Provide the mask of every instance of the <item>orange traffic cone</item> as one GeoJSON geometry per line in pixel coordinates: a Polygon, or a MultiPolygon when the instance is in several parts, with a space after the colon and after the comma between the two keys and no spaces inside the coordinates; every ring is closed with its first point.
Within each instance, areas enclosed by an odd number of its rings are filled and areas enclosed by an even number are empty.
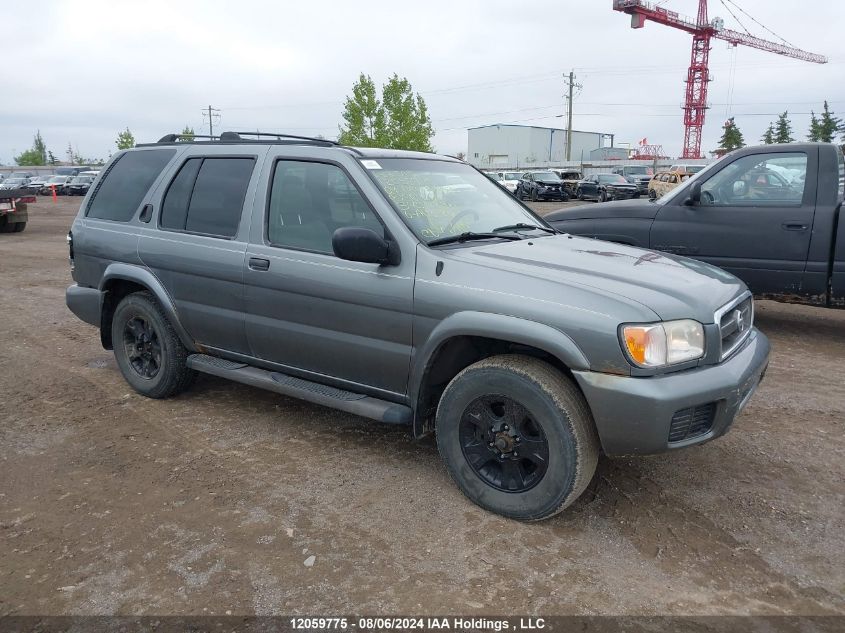
{"type": "Polygon", "coordinates": [[[51,185],[52,194],[52,198],[54,203],[57,202],[57,197],[56,188],[54,184],[51,185]]]}

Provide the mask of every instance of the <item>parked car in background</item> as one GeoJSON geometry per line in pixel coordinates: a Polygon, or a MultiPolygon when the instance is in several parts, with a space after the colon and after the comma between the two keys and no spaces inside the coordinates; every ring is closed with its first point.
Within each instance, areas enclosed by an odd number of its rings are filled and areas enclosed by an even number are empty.
{"type": "Polygon", "coordinates": [[[522,175],[520,172],[514,172],[511,171],[507,172],[499,172],[500,178],[500,184],[506,188],[511,194],[515,193],[522,175]]]}
{"type": "Polygon", "coordinates": [[[76,176],[86,171],[91,170],[91,166],[75,166],[73,167],[59,167],[55,169],[55,175],[70,176],[76,176]]]}
{"type": "Polygon", "coordinates": [[[72,178],[66,188],[67,195],[85,195],[88,191],[94,179],[92,176],[79,175],[72,178]]]}
{"type": "Polygon", "coordinates": [[[630,183],[637,185],[640,194],[644,194],[648,192],[649,184],[654,174],[653,167],[646,165],[627,165],[613,169],[612,173],[617,174],[622,176],[630,183]]]}
{"type": "Polygon", "coordinates": [[[564,189],[570,197],[575,197],[575,193],[579,182],[583,179],[583,175],[580,171],[572,170],[552,169],[551,171],[557,175],[561,180],[564,189]]]}
{"type": "Polygon", "coordinates": [[[554,172],[548,171],[532,171],[523,174],[516,188],[515,194],[517,198],[523,200],[527,198],[533,201],[548,200],[554,200],[567,201],[569,197],[564,188],[560,179],[554,172]]]}
{"type": "Polygon", "coordinates": [[[682,182],[691,177],[689,174],[678,172],[657,172],[648,184],[648,198],[653,200],[664,195],[676,187],[682,182]]]}
{"type": "Polygon", "coordinates": [[[40,189],[46,182],[50,176],[36,176],[29,181],[27,188],[30,192],[37,193],[40,189]]]}
{"type": "Polygon", "coordinates": [[[67,192],[67,187],[73,176],[59,175],[54,175],[49,177],[43,185],[38,191],[41,195],[51,195],[54,187],[57,195],[65,195],[67,192]]]}
{"type": "Polygon", "coordinates": [[[21,171],[19,172],[14,172],[9,175],[9,178],[17,178],[32,179],[37,175],[28,171],[21,171]]]}
{"type": "Polygon", "coordinates": [[[704,169],[708,165],[690,164],[686,164],[680,163],[671,165],[668,171],[673,172],[677,172],[684,173],[690,175],[696,174],[704,169]]]}
{"type": "Polygon", "coordinates": [[[632,201],[567,208],[565,213],[554,212],[544,218],[556,228],[569,233],[686,256],[723,268],[743,280],[756,295],[782,301],[845,308],[845,220],[842,209],[845,198],[845,158],[839,146],[828,143],[794,143],[743,148],[732,152],[655,201],[632,201]]]}
{"type": "Polygon", "coordinates": [[[583,179],[578,184],[575,195],[581,200],[594,199],[600,202],[611,200],[619,200],[639,197],[640,193],[637,185],[630,183],[622,176],[618,174],[600,174],[583,179]]]}
{"type": "Polygon", "coordinates": [[[29,177],[13,177],[13,175],[3,181],[0,185],[0,189],[5,190],[26,189],[30,181],[29,177]]]}
{"type": "Polygon", "coordinates": [[[0,186],[0,233],[16,233],[21,232],[25,229],[28,219],[28,212],[27,205],[36,202],[36,198],[24,189],[5,189],[0,186]]]}

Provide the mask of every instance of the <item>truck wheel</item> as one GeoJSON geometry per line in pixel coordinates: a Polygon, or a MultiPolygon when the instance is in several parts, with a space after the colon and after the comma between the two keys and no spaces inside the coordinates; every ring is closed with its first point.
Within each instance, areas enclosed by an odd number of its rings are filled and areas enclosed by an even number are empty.
{"type": "Polygon", "coordinates": [[[13,231],[17,233],[24,231],[27,223],[25,221],[23,222],[18,222],[12,225],[13,227],[13,231]]]}
{"type": "Polygon", "coordinates": [[[441,397],[436,416],[436,428],[438,448],[454,481],[469,499],[483,508],[510,518],[529,521],[547,518],[561,511],[579,497],[593,476],[598,460],[599,442],[591,414],[583,396],[573,383],[554,367],[536,358],[519,355],[501,355],[482,360],[461,371],[449,384],[441,397]]]}
{"type": "Polygon", "coordinates": [[[139,393],[150,398],[165,398],[187,390],[197,374],[185,365],[188,353],[154,297],[149,292],[137,292],[127,296],[119,303],[112,320],[112,339],[116,361],[126,381],[139,393]]]}

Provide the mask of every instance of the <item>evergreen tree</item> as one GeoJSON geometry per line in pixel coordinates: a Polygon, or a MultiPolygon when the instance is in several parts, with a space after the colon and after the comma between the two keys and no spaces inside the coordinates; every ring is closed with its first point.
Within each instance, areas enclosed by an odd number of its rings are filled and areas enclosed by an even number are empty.
{"type": "Polygon", "coordinates": [[[771,122],[761,138],[761,143],[769,145],[774,143],[776,141],[774,140],[775,136],[774,127],[771,122]]]}
{"type": "Polygon", "coordinates": [[[743,135],[737,126],[733,117],[732,117],[726,121],[723,127],[723,134],[719,142],[720,150],[724,150],[726,153],[745,146],[743,135]]]}
{"type": "Polygon", "coordinates": [[[186,125],[183,130],[179,137],[179,140],[188,142],[193,140],[195,137],[195,133],[192,127],[186,125]]]}
{"type": "Polygon", "coordinates": [[[819,136],[818,140],[824,142],[833,142],[838,131],[843,131],[842,120],[834,116],[830,109],[826,100],[823,106],[823,111],[818,124],[819,132],[819,136]]]}
{"type": "Polygon", "coordinates": [[[809,141],[814,142],[819,142],[821,133],[820,127],[820,123],[818,118],[812,110],[811,113],[811,119],[808,136],[807,137],[809,141]]]}
{"type": "Polygon", "coordinates": [[[795,140],[792,136],[791,122],[788,118],[788,111],[784,111],[778,118],[775,124],[775,130],[774,143],[791,143],[795,140]]]}

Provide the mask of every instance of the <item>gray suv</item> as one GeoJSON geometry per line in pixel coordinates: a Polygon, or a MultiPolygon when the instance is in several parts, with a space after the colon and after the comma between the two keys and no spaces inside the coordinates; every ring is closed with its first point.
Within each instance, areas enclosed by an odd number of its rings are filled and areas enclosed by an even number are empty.
{"type": "Polygon", "coordinates": [[[112,350],[127,382],[142,395],[162,399],[187,389],[200,371],[388,423],[408,425],[416,438],[436,431],[438,447],[456,484],[475,504],[509,517],[531,521],[555,514],[573,502],[590,483],[600,451],[610,455],[657,453],[701,443],[724,434],[762,379],[770,352],[767,338],[753,327],[753,301],[742,281],[717,268],[694,260],[559,233],[477,170],[458,160],[432,154],[339,146],[329,141],[277,135],[251,138],[225,132],[218,138],[183,142],[175,135],[117,154],[92,185],[68,236],[74,285],[67,289],[66,304],[79,318],[98,327],[103,347],[112,350]]]}

